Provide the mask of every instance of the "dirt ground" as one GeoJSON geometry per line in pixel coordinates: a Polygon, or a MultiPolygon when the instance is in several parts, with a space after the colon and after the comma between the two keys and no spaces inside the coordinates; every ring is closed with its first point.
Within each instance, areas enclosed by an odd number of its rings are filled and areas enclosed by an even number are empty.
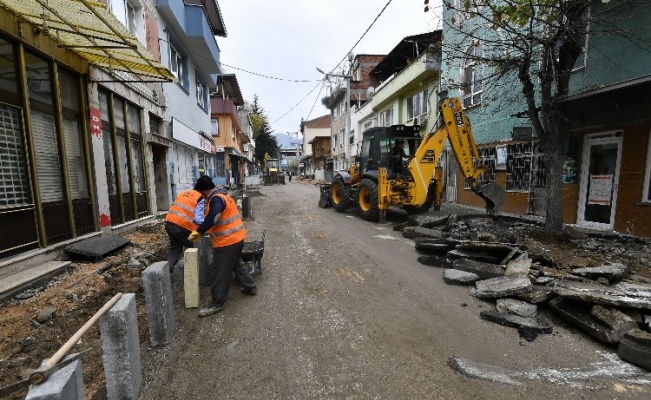
{"type": "MultiPolygon", "coordinates": [[[[98,262],[73,262],[65,272],[46,284],[18,296],[0,305],[0,388],[28,377],[30,372],[39,366],[42,360],[48,358],[62,345],[107,301],[117,292],[136,294],[143,366],[149,364],[148,337],[144,295],[141,282],[141,272],[151,263],[164,260],[168,250],[168,244],[162,221],[157,221],[144,230],[138,229],[125,236],[131,240],[130,244],[98,262]],[[51,318],[47,319],[49,307],[55,310],[51,318]],[[38,317],[42,322],[36,322],[38,313],[47,315],[38,317]]],[[[638,275],[651,279],[650,268],[651,254],[646,241],[617,235],[590,236],[579,240],[542,234],[541,226],[529,222],[508,220],[497,221],[487,218],[473,218],[466,215],[477,211],[449,205],[433,215],[457,214],[464,215],[450,231],[453,235],[473,239],[492,235],[499,241],[515,243],[526,249],[533,259],[550,260],[561,269],[599,265],[604,261],[619,262],[631,266],[638,275]]],[[[87,351],[83,358],[83,371],[87,399],[102,400],[106,398],[98,324],[84,335],[71,352],[87,351]]],[[[26,392],[15,392],[11,399],[23,399],[26,392]]]]}

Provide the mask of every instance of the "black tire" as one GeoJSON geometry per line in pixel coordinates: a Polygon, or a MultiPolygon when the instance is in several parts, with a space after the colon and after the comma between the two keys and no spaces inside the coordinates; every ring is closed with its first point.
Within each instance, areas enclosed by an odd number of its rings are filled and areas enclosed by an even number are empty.
{"type": "Polygon", "coordinates": [[[357,208],[362,219],[369,221],[377,221],[379,217],[378,198],[378,188],[377,183],[370,179],[364,177],[361,181],[358,187],[356,200],[357,208]]]}
{"type": "Polygon", "coordinates": [[[429,211],[432,206],[434,201],[428,196],[428,197],[425,202],[420,206],[407,205],[403,206],[403,208],[407,213],[411,215],[415,215],[423,213],[429,211]]]}
{"type": "Polygon", "coordinates": [[[339,212],[343,212],[347,209],[353,205],[350,199],[350,185],[346,185],[342,176],[337,174],[334,178],[330,188],[330,202],[334,209],[339,212]]]}

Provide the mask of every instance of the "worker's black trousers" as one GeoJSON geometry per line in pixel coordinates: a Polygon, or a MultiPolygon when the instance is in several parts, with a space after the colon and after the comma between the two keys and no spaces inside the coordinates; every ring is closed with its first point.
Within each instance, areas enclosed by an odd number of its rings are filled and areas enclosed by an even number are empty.
{"type": "Polygon", "coordinates": [[[189,248],[194,247],[193,243],[188,240],[188,236],[190,235],[191,231],[168,221],[165,224],[165,229],[168,235],[170,243],[170,251],[167,258],[170,273],[173,271],[174,267],[182,256],[183,255],[184,247],[189,248]]]}
{"type": "Polygon", "coordinates": [[[241,263],[241,255],[244,244],[244,240],[228,246],[213,248],[213,260],[211,268],[212,279],[211,294],[212,298],[210,307],[223,307],[226,301],[230,286],[232,273],[235,273],[236,278],[245,290],[256,290],[256,284],[250,274],[248,269],[241,263]]]}

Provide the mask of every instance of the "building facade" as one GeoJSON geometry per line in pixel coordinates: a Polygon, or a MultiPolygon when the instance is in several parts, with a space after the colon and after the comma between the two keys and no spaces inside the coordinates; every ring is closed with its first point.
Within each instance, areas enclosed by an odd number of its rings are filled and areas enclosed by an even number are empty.
{"type": "MultiPolygon", "coordinates": [[[[651,35],[644,26],[651,16],[651,6],[621,0],[608,2],[593,1],[584,11],[587,27],[582,39],[582,52],[574,66],[570,82],[570,94],[561,101],[569,126],[563,175],[563,223],[651,237],[651,227],[641,222],[651,218],[651,200],[649,191],[651,175],[651,114],[648,95],[651,82],[651,56],[649,52],[651,35]]],[[[449,8],[444,13],[444,35],[447,48],[459,49],[457,53],[444,53],[443,84],[450,93],[463,99],[467,115],[473,123],[473,133],[480,144],[483,161],[490,166],[486,179],[494,181],[503,186],[508,193],[502,211],[545,216],[546,176],[543,155],[525,111],[526,107],[520,84],[514,76],[504,76],[500,85],[487,85],[486,78],[494,72],[480,62],[482,54],[488,51],[492,33],[478,31],[478,22],[459,18],[459,12],[449,8]],[[475,39],[462,33],[473,30],[475,39]]],[[[458,202],[482,207],[483,202],[459,181],[458,202]]]]}

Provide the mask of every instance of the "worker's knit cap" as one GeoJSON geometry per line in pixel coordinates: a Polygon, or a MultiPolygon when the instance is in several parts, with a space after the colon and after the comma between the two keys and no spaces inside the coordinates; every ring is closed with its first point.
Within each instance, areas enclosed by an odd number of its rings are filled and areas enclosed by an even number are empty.
{"type": "Polygon", "coordinates": [[[209,190],[215,188],[215,184],[209,176],[204,175],[204,176],[199,177],[194,187],[194,190],[198,191],[209,190]]]}

